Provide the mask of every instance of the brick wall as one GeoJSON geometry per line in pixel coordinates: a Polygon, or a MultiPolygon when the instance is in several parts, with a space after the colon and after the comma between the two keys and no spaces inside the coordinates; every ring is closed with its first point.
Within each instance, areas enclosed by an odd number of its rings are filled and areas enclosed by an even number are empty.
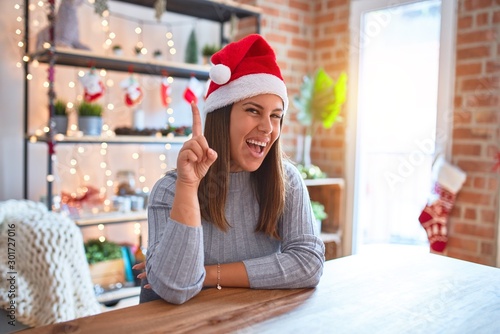
{"type": "MultiPolygon", "coordinates": [[[[318,0],[314,1],[306,0],[251,0],[239,2],[253,5],[262,8],[261,33],[272,45],[275,50],[287,86],[290,99],[297,95],[304,75],[313,73],[317,68],[323,67],[335,80],[342,71],[347,71],[348,63],[347,57],[349,4],[348,0],[318,0]]],[[[317,129],[313,138],[311,157],[314,164],[320,167],[332,177],[344,175],[344,157],[345,153],[344,136],[345,125],[341,118],[331,129],[326,130],[322,128],[317,129]]],[[[294,160],[297,144],[297,134],[302,133],[303,128],[296,120],[296,111],[292,102],[283,131],[283,140],[286,153],[294,160]]],[[[241,23],[244,33],[250,32],[244,29],[248,23],[241,23]]]]}
{"type": "Polygon", "coordinates": [[[500,147],[500,0],[460,0],[458,6],[456,50],[456,75],[453,136],[452,161],[467,172],[468,178],[458,197],[449,222],[449,239],[447,255],[458,258],[489,265],[495,265],[498,223],[499,219],[499,195],[500,171],[496,173],[492,169],[495,163],[494,158],[500,147]]]}

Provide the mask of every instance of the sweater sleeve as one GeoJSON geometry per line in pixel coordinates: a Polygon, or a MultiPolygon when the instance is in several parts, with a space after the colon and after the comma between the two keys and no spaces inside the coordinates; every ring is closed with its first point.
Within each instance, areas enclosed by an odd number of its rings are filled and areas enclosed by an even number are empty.
{"type": "Polygon", "coordinates": [[[324,244],[314,231],[314,220],[308,191],[302,178],[299,173],[293,165],[286,163],[285,168],[288,182],[287,187],[285,212],[279,224],[279,231],[282,239],[281,252],[267,256],[243,261],[247,270],[251,288],[266,289],[301,288],[306,287],[315,287],[318,283],[323,271],[324,257],[324,244]]]}
{"type": "Polygon", "coordinates": [[[172,206],[175,189],[176,174],[168,173],[165,177],[159,180],[152,189],[148,207],[148,246],[146,268],[148,281],[155,293],[168,302],[176,304],[181,304],[190,299],[201,291],[205,277],[202,227],[191,227],[175,221],[170,218],[170,213],[172,206]]]}

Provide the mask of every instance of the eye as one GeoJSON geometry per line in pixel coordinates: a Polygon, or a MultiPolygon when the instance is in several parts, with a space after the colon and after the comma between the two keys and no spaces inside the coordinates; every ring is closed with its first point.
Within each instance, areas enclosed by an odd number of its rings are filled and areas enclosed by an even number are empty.
{"type": "Polygon", "coordinates": [[[281,114],[275,113],[277,114],[272,114],[271,117],[274,118],[278,119],[282,119],[283,115],[281,114]]]}
{"type": "Polygon", "coordinates": [[[253,114],[258,114],[259,112],[257,109],[253,108],[248,108],[244,110],[247,112],[249,112],[253,114]]]}

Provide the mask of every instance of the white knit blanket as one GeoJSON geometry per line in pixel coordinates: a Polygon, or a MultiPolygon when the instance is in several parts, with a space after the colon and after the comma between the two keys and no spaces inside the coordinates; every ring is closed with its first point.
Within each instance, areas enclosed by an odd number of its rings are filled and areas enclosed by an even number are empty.
{"type": "Polygon", "coordinates": [[[2,278],[0,286],[0,307],[8,311],[14,301],[15,305],[15,317],[17,321],[33,327],[69,320],[99,313],[100,307],[93,290],[88,264],[86,260],[81,232],[72,220],[58,213],[48,211],[43,204],[30,201],[8,200],[0,203],[0,274],[2,278]],[[12,293],[14,281],[14,296],[12,293]]]}

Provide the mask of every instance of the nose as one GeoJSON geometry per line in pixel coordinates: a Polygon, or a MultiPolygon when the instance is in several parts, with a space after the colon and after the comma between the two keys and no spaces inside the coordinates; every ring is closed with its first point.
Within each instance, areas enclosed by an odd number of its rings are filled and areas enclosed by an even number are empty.
{"type": "Polygon", "coordinates": [[[270,118],[268,117],[262,117],[260,123],[259,121],[258,130],[266,134],[270,134],[272,131],[273,130],[273,126],[270,118]]]}

